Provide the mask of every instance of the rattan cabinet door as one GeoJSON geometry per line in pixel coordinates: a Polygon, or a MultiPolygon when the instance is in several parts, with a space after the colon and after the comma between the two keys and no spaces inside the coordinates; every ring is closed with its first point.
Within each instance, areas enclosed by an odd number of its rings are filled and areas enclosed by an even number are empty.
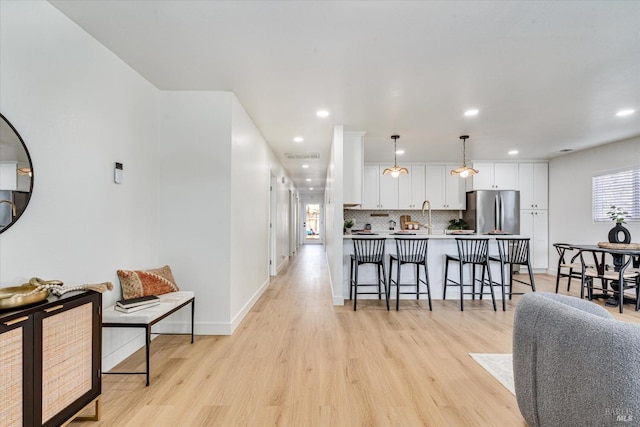
{"type": "Polygon", "coordinates": [[[0,427],[15,427],[29,426],[33,423],[31,407],[24,406],[33,400],[33,343],[33,316],[21,316],[10,320],[4,320],[0,325],[0,395],[2,399],[0,406],[0,427]]]}
{"type": "Polygon", "coordinates": [[[36,412],[35,425],[52,426],[60,425],[62,421],[66,421],[100,394],[100,360],[101,354],[100,337],[100,299],[94,294],[75,300],[62,302],[35,314],[35,357],[36,373],[34,390],[38,407],[34,408],[36,412]]]}

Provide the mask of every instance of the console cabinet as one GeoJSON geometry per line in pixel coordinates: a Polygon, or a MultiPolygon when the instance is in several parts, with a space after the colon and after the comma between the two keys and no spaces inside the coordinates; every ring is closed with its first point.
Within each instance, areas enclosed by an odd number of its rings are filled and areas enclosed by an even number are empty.
{"type": "Polygon", "coordinates": [[[61,297],[50,296],[45,302],[28,308],[0,313],[0,394],[3,400],[0,410],[0,426],[60,426],[72,418],[87,405],[95,401],[98,413],[101,387],[101,294],[93,291],[81,292],[71,292],[61,297]]]}

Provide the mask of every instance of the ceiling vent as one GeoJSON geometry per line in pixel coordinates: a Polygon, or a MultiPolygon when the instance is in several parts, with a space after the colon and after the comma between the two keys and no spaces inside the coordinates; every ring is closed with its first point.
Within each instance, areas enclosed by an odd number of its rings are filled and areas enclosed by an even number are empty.
{"type": "Polygon", "coordinates": [[[284,153],[285,159],[296,160],[317,159],[321,158],[320,157],[319,153],[284,153]]]}

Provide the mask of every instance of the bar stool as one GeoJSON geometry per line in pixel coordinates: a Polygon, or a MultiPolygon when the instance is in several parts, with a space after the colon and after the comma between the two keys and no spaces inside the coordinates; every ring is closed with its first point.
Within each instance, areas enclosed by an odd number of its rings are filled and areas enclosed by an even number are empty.
{"type": "Polygon", "coordinates": [[[389,286],[389,294],[391,294],[391,287],[396,285],[396,310],[399,311],[399,302],[401,294],[415,294],[417,301],[421,295],[428,295],[429,309],[431,312],[432,308],[429,279],[427,261],[428,238],[415,239],[401,238],[396,238],[396,254],[391,254],[390,257],[388,282],[389,286]],[[415,265],[415,284],[401,283],[401,272],[403,264],[411,264],[415,265]],[[406,286],[415,287],[415,291],[411,292],[400,292],[400,286],[406,286]],[[396,263],[396,280],[392,280],[392,274],[394,262],[396,263]],[[420,266],[424,267],[424,280],[420,278],[420,266]],[[420,292],[420,283],[425,285],[426,291],[420,292]]]}
{"type": "Polygon", "coordinates": [[[506,311],[506,300],[505,285],[509,288],[508,296],[511,301],[513,295],[521,295],[525,292],[513,293],[513,282],[521,283],[531,287],[533,292],[535,292],[535,284],[530,261],[530,238],[496,238],[499,253],[499,257],[490,256],[490,261],[495,261],[500,263],[501,269],[502,305],[503,311],[506,311]],[[528,282],[513,278],[513,265],[521,265],[527,267],[529,278],[528,282]],[[509,281],[505,283],[505,266],[509,266],[509,281]]]}
{"type": "Polygon", "coordinates": [[[446,255],[445,262],[444,291],[443,300],[446,300],[446,290],[448,281],[452,283],[450,286],[460,286],[460,299],[461,311],[464,311],[464,295],[471,295],[474,300],[476,295],[475,288],[476,281],[480,282],[480,290],[479,295],[481,300],[484,293],[484,286],[489,286],[493,304],[494,311],[497,311],[493,288],[493,284],[489,267],[488,244],[489,238],[456,238],[458,256],[450,255],[446,255]],[[453,280],[448,278],[449,261],[459,262],[459,283],[453,280]],[[464,284],[463,268],[465,264],[472,264],[472,280],[470,284],[464,284]],[[476,279],[476,269],[477,265],[482,267],[481,279],[476,279]],[[472,286],[472,292],[464,293],[464,286],[472,286]],[[485,280],[485,271],[488,276],[488,281],[485,280]]]}
{"type": "Polygon", "coordinates": [[[575,261],[579,256],[579,252],[572,254],[574,249],[571,245],[562,243],[557,243],[553,244],[557,251],[559,256],[557,270],[555,293],[558,293],[559,287],[559,282],[562,277],[568,277],[567,292],[570,290],[571,279],[573,278],[581,280],[581,273],[582,263],[575,261]],[[563,272],[562,269],[568,269],[568,272],[563,272]]]}
{"type": "Polygon", "coordinates": [[[384,286],[384,293],[386,301],[387,310],[389,310],[388,292],[385,278],[386,274],[385,270],[384,261],[385,238],[353,238],[354,252],[351,256],[350,267],[350,297],[354,302],[354,311],[356,311],[357,301],[357,295],[360,294],[378,295],[380,300],[382,297],[382,289],[381,285],[384,286]],[[376,268],[377,283],[359,283],[358,278],[359,267],[366,264],[373,264],[376,268]],[[379,292],[359,292],[357,287],[370,287],[377,286],[379,292]]]}

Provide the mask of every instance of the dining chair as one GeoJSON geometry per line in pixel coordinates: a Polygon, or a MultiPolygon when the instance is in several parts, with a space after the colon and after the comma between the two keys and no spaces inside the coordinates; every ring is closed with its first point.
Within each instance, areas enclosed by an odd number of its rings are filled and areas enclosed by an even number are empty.
{"type": "Polygon", "coordinates": [[[354,253],[350,257],[350,299],[353,299],[355,312],[357,308],[357,296],[366,294],[371,295],[378,295],[378,299],[382,299],[382,287],[384,287],[384,294],[386,302],[386,307],[389,311],[389,296],[386,281],[386,275],[384,262],[385,252],[385,238],[353,238],[354,253]],[[367,264],[372,264],[376,270],[377,283],[359,283],[359,267],[367,264]],[[361,292],[357,289],[361,287],[377,287],[377,292],[361,292]]]}
{"type": "Polygon", "coordinates": [[[432,307],[427,258],[428,238],[415,239],[409,238],[395,238],[396,254],[390,254],[389,271],[389,276],[388,280],[389,288],[389,294],[391,294],[391,287],[396,285],[396,310],[399,310],[400,295],[404,295],[408,294],[416,296],[416,300],[419,300],[420,295],[427,295],[428,299],[429,309],[431,311],[432,307]],[[415,283],[401,283],[401,277],[402,265],[409,264],[415,266],[415,283]],[[393,270],[394,262],[396,265],[396,279],[393,281],[393,270]],[[401,286],[413,288],[409,291],[401,292],[401,286]],[[424,280],[420,276],[420,267],[422,267],[424,272],[424,280]],[[420,288],[421,284],[424,285],[425,290],[421,292],[420,288]]]}
{"type": "Polygon", "coordinates": [[[530,261],[530,238],[496,238],[496,242],[498,247],[499,257],[490,256],[490,261],[500,262],[502,297],[502,305],[503,311],[506,311],[506,295],[511,300],[513,295],[523,295],[525,292],[513,292],[513,283],[516,282],[529,286],[534,293],[535,291],[535,282],[530,261]],[[529,282],[514,278],[514,265],[523,266],[527,268],[529,282]],[[508,281],[505,280],[505,268],[508,267],[508,281]],[[508,292],[505,292],[505,288],[508,288],[508,292]]]}
{"type": "MultiPolygon", "coordinates": [[[[590,301],[596,297],[613,297],[619,305],[620,313],[622,313],[625,299],[625,291],[631,289],[635,289],[635,311],[640,310],[640,271],[636,271],[633,267],[633,256],[627,255],[612,254],[602,250],[580,250],[580,258],[582,265],[582,288],[587,290],[587,296],[590,301]],[[585,261],[585,252],[590,252],[594,261],[594,266],[590,268],[585,261]],[[600,281],[601,286],[597,289],[594,284],[595,278],[600,281]],[[612,265],[607,263],[610,257],[613,261],[612,265]],[[602,292],[599,294],[594,294],[594,290],[602,292]],[[620,279],[620,272],[622,269],[622,282],[620,279]],[[616,260],[616,256],[621,257],[616,260]]],[[[583,291],[580,296],[584,298],[583,291]]]]}
{"type": "Polygon", "coordinates": [[[555,293],[558,293],[559,287],[560,279],[564,277],[568,278],[567,285],[567,292],[569,292],[572,279],[582,280],[581,269],[582,265],[579,259],[579,252],[574,249],[571,245],[563,243],[554,243],[553,245],[557,251],[559,256],[557,268],[555,293]]]}
{"type": "Polygon", "coordinates": [[[489,266],[488,244],[489,238],[456,238],[458,255],[445,254],[445,267],[443,301],[446,297],[447,285],[452,286],[458,286],[460,289],[460,307],[462,312],[464,309],[464,295],[471,295],[474,300],[477,294],[482,300],[482,295],[491,294],[494,311],[497,311],[493,283],[489,266]],[[459,282],[449,278],[449,262],[457,262],[459,266],[459,282]],[[464,265],[471,265],[471,283],[464,283],[464,265]],[[481,266],[481,279],[476,279],[476,268],[481,266]],[[464,292],[464,286],[471,286],[471,292],[464,292]],[[478,294],[475,289],[477,281],[480,285],[480,290],[478,294]],[[489,286],[490,292],[486,294],[484,291],[485,286],[489,286]],[[486,273],[488,280],[484,279],[486,273]]]}

